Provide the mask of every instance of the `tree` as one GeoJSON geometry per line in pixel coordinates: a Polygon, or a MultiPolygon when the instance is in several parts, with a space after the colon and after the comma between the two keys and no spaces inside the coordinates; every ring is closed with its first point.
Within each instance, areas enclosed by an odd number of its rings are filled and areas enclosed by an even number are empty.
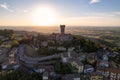
{"type": "Polygon", "coordinates": [[[31,74],[26,72],[22,70],[16,70],[14,71],[10,71],[0,72],[0,80],[42,80],[42,78],[40,74],[35,73],[31,74]]]}
{"type": "Polygon", "coordinates": [[[69,64],[65,64],[59,61],[57,61],[54,65],[55,71],[60,74],[68,74],[72,73],[71,68],[70,70],[70,65],[69,64]]]}
{"type": "Polygon", "coordinates": [[[19,42],[17,40],[13,40],[11,44],[13,46],[11,47],[15,47],[19,46],[19,42]]]}
{"type": "Polygon", "coordinates": [[[100,47],[100,45],[99,44],[88,39],[88,41],[87,39],[84,45],[83,50],[85,52],[96,52],[100,47]]]}
{"type": "Polygon", "coordinates": [[[13,30],[3,29],[5,30],[0,30],[0,35],[2,35],[6,37],[10,37],[13,33],[13,30]]]}

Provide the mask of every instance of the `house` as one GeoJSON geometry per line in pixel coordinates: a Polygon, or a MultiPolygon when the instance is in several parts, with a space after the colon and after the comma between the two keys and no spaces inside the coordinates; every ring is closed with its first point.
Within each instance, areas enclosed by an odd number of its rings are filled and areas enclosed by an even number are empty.
{"type": "Polygon", "coordinates": [[[49,80],[49,73],[48,72],[44,72],[42,76],[42,80],[49,80]]]}
{"type": "Polygon", "coordinates": [[[6,41],[1,44],[1,48],[11,48],[11,41],[6,41]]]}
{"type": "Polygon", "coordinates": [[[67,53],[63,53],[62,52],[61,57],[63,63],[67,63],[69,60],[68,54],[67,53]]]}
{"type": "Polygon", "coordinates": [[[85,60],[86,59],[86,55],[84,54],[77,53],[73,51],[69,51],[65,53],[63,53],[61,54],[62,62],[68,62],[70,58],[71,59],[75,59],[73,60],[78,59],[80,61],[85,60]]]}
{"type": "Polygon", "coordinates": [[[2,64],[7,61],[8,61],[8,58],[6,52],[7,54],[10,50],[10,48],[1,48],[0,46],[0,64],[2,64]]]}
{"type": "Polygon", "coordinates": [[[60,51],[66,51],[66,48],[61,46],[62,47],[58,47],[57,50],[60,51]]]}
{"type": "Polygon", "coordinates": [[[71,68],[73,72],[75,72],[82,73],[83,71],[84,66],[82,62],[77,59],[72,59],[71,58],[70,63],[72,67],[71,68]]]}
{"type": "Polygon", "coordinates": [[[84,53],[78,53],[81,55],[77,58],[81,61],[85,61],[86,57],[86,54],[84,53]]]}
{"type": "Polygon", "coordinates": [[[118,64],[117,63],[113,61],[109,61],[109,67],[112,68],[120,68],[118,66],[120,65],[118,64]]]}
{"type": "Polygon", "coordinates": [[[79,53],[80,51],[81,53],[82,49],[80,45],[76,46],[75,47],[75,51],[79,53]]]}
{"type": "Polygon", "coordinates": [[[85,65],[84,68],[84,73],[92,73],[94,70],[94,68],[90,65],[85,65]]]}
{"type": "Polygon", "coordinates": [[[87,56],[87,61],[92,64],[93,63],[96,61],[96,53],[89,53],[87,56]]]}
{"type": "Polygon", "coordinates": [[[62,77],[61,76],[60,74],[56,74],[56,72],[50,72],[50,76],[49,74],[51,80],[55,80],[62,77]]]}
{"type": "Polygon", "coordinates": [[[102,57],[102,60],[108,61],[108,57],[105,53],[102,57]]]}
{"type": "Polygon", "coordinates": [[[0,49],[0,55],[4,54],[2,53],[2,49],[0,49]]]}
{"type": "Polygon", "coordinates": [[[0,34],[0,39],[4,39],[5,37],[1,35],[0,34]]]}
{"type": "Polygon", "coordinates": [[[1,64],[1,66],[3,70],[6,69],[9,64],[9,61],[7,60],[1,64]]]}
{"type": "Polygon", "coordinates": [[[104,80],[102,75],[101,74],[97,72],[94,72],[90,74],[90,80],[104,80]]]}
{"type": "Polygon", "coordinates": [[[120,80],[120,70],[119,69],[111,68],[105,68],[103,69],[99,69],[96,71],[102,74],[102,75],[110,80],[120,80]]]}
{"type": "Polygon", "coordinates": [[[80,75],[81,74],[67,74],[63,76],[62,75],[62,80],[81,80],[80,75]]]}
{"type": "Polygon", "coordinates": [[[48,42],[46,41],[42,41],[41,43],[41,47],[47,47],[48,46],[48,42]]]}
{"type": "Polygon", "coordinates": [[[15,53],[17,52],[17,48],[12,48],[12,49],[9,53],[9,63],[11,63],[11,64],[16,62],[15,59],[15,53]]]}
{"type": "Polygon", "coordinates": [[[8,66],[7,64],[6,70],[15,70],[19,68],[21,66],[18,64],[9,64],[8,66]]]}
{"type": "Polygon", "coordinates": [[[74,47],[69,47],[68,50],[68,52],[70,52],[74,50],[76,48],[74,47]]]}
{"type": "Polygon", "coordinates": [[[10,39],[7,37],[5,37],[0,40],[2,41],[8,41],[10,39]]]}
{"type": "Polygon", "coordinates": [[[109,52],[109,56],[108,54],[109,57],[114,57],[120,53],[117,52],[109,52]]]}
{"type": "Polygon", "coordinates": [[[50,39],[53,40],[64,42],[65,41],[69,41],[73,40],[73,36],[70,34],[62,34],[62,35],[58,33],[53,33],[50,35],[50,39]]]}
{"type": "Polygon", "coordinates": [[[103,55],[108,55],[110,53],[105,49],[99,49],[96,53],[98,59],[102,59],[103,55]]]}
{"type": "Polygon", "coordinates": [[[46,70],[43,68],[34,68],[34,71],[38,73],[42,73],[46,70]]]}
{"type": "Polygon", "coordinates": [[[99,67],[109,67],[109,62],[104,60],[101,60],[99,63],[99,67]]]}
{"type": "Polygon", "coordinates": [[[54,72],[54,67],[52,66],[47,66],[41,65],[39,66],[33,66],[35,67],[34,70],[34,71],[38,73],[42,73],[47,71],[48,72],[54,72]]]}
{"type": "Polygon", "coordinates": [[[71,58],[76,59],[77,59],[82,55],[73,51],[72,50],[70,56],[71,54],[71,58]]]}
{"type": "MultiPolygon", "coordinates": [[[[73,58],[73,53],[72,51],[67,51],[69,52],[61,53],[62,62],[64,63],[69,61],[69,59],[73,58]]],[[[75,58],[76,60],[77,55],[75,58]]],[[[76,54],[77,53],[74,54],[75,56],[76,54]]]]}

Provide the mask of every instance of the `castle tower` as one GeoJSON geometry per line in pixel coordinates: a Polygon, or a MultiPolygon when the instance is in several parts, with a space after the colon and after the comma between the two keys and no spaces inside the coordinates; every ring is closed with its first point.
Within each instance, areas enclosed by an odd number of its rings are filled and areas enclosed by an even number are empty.
{"type": "Polygon", "coordinates": [[[62,35],[65,34],[65,25],[60,25],[61,33],[62,35]]]}

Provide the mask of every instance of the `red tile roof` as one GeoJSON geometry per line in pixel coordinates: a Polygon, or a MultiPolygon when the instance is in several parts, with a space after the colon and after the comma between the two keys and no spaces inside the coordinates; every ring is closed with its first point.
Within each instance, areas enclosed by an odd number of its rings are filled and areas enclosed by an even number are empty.
{"type": "Polygon", "coordinates": [[[119,73],[120,75],[120,69],[116,69],[110,68],[105,68],[103,69],[99,69],[99,70],[112,72],[115,73],[119,73]]]}

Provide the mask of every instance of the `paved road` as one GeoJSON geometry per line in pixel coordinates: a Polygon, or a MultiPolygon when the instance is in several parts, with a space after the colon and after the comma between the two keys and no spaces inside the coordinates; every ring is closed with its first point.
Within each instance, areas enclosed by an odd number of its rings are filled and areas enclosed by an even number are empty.
{"type": "Polygon", "coordinates": [[[8,55],[10,54],[8,54],[11,50],[11,48],[4,48],[1,52],[2,54],[0,56],[0,63],[1,63],[8,59],[8,55]]]}
{"type": "Polygon", "coordinates": [[[36,58],[29,57],[24,54],[24,52],[26,45],[25,44],[21,44],[18,49],[16,54],[19,61],[25,62],[23,63],[26,64],[24,63],[29,64],[41,64],[38,62],[45,60],[49,60],[55,58],[59,58],[60,56],[60,54],[53,55],[44,57],[36,58]]]}

